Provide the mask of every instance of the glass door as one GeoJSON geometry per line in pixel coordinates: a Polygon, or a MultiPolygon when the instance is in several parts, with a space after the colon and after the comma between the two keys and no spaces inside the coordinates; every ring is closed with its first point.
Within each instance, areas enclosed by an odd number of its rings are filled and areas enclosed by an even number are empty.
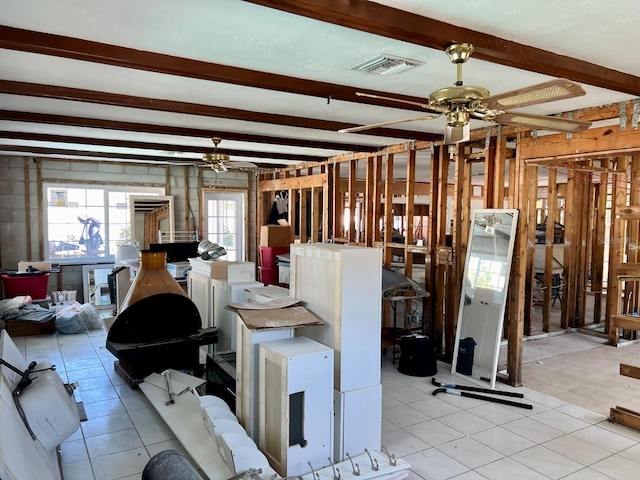
{"type": "Polygon", "coordinates": [[[222,259],[232,261],[244,261],[245,257],[246,207],[247,196],[246,191],[219,191],[213,190],[204,192],[204,238],[225,248],[227,253],[222,259]]]}

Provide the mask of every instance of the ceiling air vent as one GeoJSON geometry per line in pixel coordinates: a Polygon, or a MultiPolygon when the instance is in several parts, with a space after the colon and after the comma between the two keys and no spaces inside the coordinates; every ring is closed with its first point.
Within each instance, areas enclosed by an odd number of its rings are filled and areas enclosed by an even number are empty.
{"type": "Polygon", "coordinates": [[[399,73],[423,64],[424,62],[394,56],[385,54],[380,54],[362,61],[348,68],[350,69],[376,75],[388,75],[394,73],[399,73]]]}

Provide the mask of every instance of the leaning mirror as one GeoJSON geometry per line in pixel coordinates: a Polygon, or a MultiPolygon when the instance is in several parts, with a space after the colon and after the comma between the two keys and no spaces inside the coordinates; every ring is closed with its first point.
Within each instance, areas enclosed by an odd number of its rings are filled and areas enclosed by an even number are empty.
{"type": "Polygon", "coordinates": [[[472,211],[472,225],[466,259],[452,366],[452,373],[486,386],[488,382],[491,388],[495,387],[498,359],[512,255],[517,224],[518,211],[513,209],[486,209],[472,211]]]}
{"type": "Polygon", "coordinates": [[[150,195],[138,196],[131,195],[129,199],[130,203],[131,227],[131,239],[137,242],[141,249],[148,249],[150,243],[165,243],[174,241],[174,219],[173,196],[154,196],[150,195]]]}

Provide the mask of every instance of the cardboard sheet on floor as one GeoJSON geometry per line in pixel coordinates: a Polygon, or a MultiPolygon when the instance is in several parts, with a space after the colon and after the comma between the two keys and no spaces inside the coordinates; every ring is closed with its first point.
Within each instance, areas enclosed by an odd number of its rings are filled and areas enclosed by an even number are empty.
{"type": "Polygon", "coordinates": [[[229,309],[235,312],[241,317],[247,328],[256,330],[321,325],[325,325],[325,323],[303,307],[301,306],[294,306],[286,308],[268,309],[251,310],[239,308],[232,308],[231,305],[229,309]]]}

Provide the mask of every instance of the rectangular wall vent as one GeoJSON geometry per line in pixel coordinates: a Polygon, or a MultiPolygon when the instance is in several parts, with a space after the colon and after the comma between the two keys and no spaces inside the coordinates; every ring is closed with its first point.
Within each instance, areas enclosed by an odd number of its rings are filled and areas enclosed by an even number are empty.
{"type": "Polygon", "coordinates": [[[399,73],[423,64],[424,62],[394,56],[385,54],[380,54],[373,57],[369,58],[349,67],[350,70],[362,71],[363,72],[375,75],[387,75],[395,73],[399,73]]]}

